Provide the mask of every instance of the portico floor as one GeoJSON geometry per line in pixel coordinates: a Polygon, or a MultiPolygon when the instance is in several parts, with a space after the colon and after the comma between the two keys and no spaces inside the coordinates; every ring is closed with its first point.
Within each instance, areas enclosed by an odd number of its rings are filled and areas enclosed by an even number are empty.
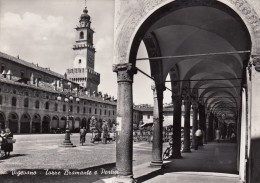
{"type": "Polygon", "coordinates": [[[183,159],[168,160],[164,162],[164,168],[161,170],[149,167],[148,164],[144,164],[134,167],[134,176],[139,182],[156,183],[160,182],[162,183],[166,182],[197,183],[217,183],[221,182],[230,183],[240,183],[236,169],[236,144],[224,142],[220,143],[213,142],[205,145],[197,150],[192,150],[192,153],[182,153],[183,159]]]}
{"type": "MultiPolygon", "coordinates": [[[[164,161],[164,166],[162,169],[151,167],[150,168],[149,163],[138,165],[133,168],[134,174],[135,179],[139,182],[150,183],[171,183],[175,182],[188,183],[221,183],[219,182],[228,183],[242,183],[239,179],[238,173],[236,170],[236,144],[232,143],[224,142],[221,143],[211,142],[198,149],[200,150],[192,150],[192,153],[182,153],[183,158],[181,159],[168,160],[164,161]]],[[[96,181],[99,183],[104,182],[106,183],[113,182],[113,178],[112,178],[100,181],[96,181]]]]}

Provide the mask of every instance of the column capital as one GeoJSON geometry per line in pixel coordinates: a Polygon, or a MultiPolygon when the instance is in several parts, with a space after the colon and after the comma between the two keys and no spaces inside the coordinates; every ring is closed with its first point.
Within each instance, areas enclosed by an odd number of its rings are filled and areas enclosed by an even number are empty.
{"type": "Polygon", "coordinates": [[[132,84],[133,80],[133,75],[137,73],[137,69],[136,67],[131,64],[133,63],[120,63],[122,64],[117,64],[113,65],[113,72],[116,72],[117,74],[117,81],[120,82],[131,82],[132,84]]]}
{"type": "Polygon", "coordinates": [[[260,72],[260,55],[252,55],[251,58],[251,62],[254,67],[255,65],[255,70],[259,72],[260,72]]]}

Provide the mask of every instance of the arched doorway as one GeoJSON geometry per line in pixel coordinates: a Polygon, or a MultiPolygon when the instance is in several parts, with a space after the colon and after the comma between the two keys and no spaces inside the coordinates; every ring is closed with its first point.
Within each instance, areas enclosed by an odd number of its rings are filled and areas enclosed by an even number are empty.
{"type": "Polygon", "coordinates": [[[62,117],[61,118],[59,124],[59,128],[64,130],[65,132],[66,124],[66,117],[64,116],[62,117]]]}
{"type": "Polygon", "coordinates": [[[44,116],[42,122],[42,133],[50,133],[50,117],[48,116],[44,116]]]}
{"type": "Polygon", "coordinates": [[[74,117],[70,116],[68,121],[69,125],[70,132],[71,131],[75,130],[74,129],[74,117]]]}
{"type": "Polygon", "coordinates": [[[79,132],[80,126],[81,121],[79,117],[76,117],[74,123],[74,132],[79,132]]]}
{"type": "Polygon", "coordinates": [[[52,132],[53,131],[57,130],[58,127],[59,129],[59,117],[57,116],[53,116],[52,118],[51,127],[52,132]]]}
{"type": "Polygon", "coordinates": [[[35,114],[33,117],[32,122],[32,133],[40,133],[41,131],[41,118],[39,114],[35,114]]]}
{"type": "Polygon", "coordinates": [[[20,133],[30,133],[30,122],[31,118],[29,114],[27,113],[26,113],[22,115],[20,121],[21,124],[20,129],[20,133]]]}
{"type": "Polygon", "coordinates": [[[81,127],[85,127],[88,131],[87,124],[87,119],[85,118],[82,119],[81,127]]]}
{"type": "MultiPolygon", "coordinates": [[[[173,132],[173,158],[181,158],[181,105],[185,105],[185,116],[189,116],[192,102],[194,127],[200,128],[208,134],[209,123],[213,126],[214,121],[208,119],[210,114],[221,123],[221,116],[231,114],[237,126],[237,135],[240,136],[241,116],[241,92],[246,84],[250,74],[247,75],[247,65],[250,64],[249,60],[259,56],[259,29],[259,21],[254,25],[247,19],[248,14],[259,19],[257,15],[246,1],[229,1],[223,2],[210,0],[206,1],[159,1],[151,0],[129,5],[123,5],[116,1],[117,11],[116,16],[116,30],[114,62],[118,64],[113,66],[118,78],[118,92],[117,109],[118,117],[117,122],[119,127],[118,131],[124,131],[119,138],[128,139],[130,143],[121,144],[117,142],[117,159],[129,158],[122,164],[117,161],[117,167],[122,176],[131,176],[132,135],[133,123],[132,114],[132,87],[133,77],[137,69],[137,61],[147,60],[151,68],[151,77],[154,81],[153,91],[157,99],[153,99],[158,115],[154,117],[154,122],[153,157],[152,164],[162,166],[163,161],[161,157],[162,146],[161,141],[162,124],[163,120],[160,115],[162,107],[163,89],[165,89],[165,83],[170,83],[174,111],[173,132]],[[137,53],[142,40],[149,55],[145,58],[137,59],[137,53]],[[233,33],[231,37],[227,32],[233,33]],[[245,8],[251,10],[245,12],[245,8]]],[[[190,116],[184,120],[184,136],[190,133],[188,128],[190,116]]],[[[233,155],[239,154],[239,148],[233,155]]],[[[256,69],[260,70],[258,65],[256,69]]]]}
{"type": "Polygon", "coordinates": [[[13,112],[11,112],[8,117],[9,129],[10,127],[11,132],[16,133],[18,133],[18,126],[19,118],[17,114],[13,112]]]}
{"type": "Polygon", "coordinates": [[[0,129],[5,129],[5,119],[6,121],[5,114],[3,112],[0,112],[0,129]]]}

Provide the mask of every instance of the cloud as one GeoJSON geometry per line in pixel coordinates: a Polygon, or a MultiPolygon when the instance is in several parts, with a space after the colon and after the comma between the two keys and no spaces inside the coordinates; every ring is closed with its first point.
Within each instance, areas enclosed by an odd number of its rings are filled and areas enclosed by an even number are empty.
{"type": "Polygon", "coordinates": [[[72,58],[72,52],[71,48],[74,41],[74,34],[71,27],[67,25],[65,19],[61,16],[53,16],[49,15],[45,17],[30,12],[26,12],[23,14],[19,14],[7,12],[1,17],[0,26],[0,40],[1,44],[0,47],[0,51],[2,51],[15,56],[18,55],[23,59],[29,62],[36,62],[40,65],[45,67],[58,68],[57,72],[64,73],[66,68],[68,68],[71,62],[70,60],[67,60],[65,64],[61,68],[59,65],[64,62],[64,58],[72,58]]]}

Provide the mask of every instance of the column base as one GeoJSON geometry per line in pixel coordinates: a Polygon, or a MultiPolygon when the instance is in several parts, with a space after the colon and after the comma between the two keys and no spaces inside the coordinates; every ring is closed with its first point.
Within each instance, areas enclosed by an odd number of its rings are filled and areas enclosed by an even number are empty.
{"type": "Polygon", "coordinates": [[[115,177],[112,181],[112,183],[135,183],[135,179],[131,176],[119,176],[115,177]]]}
{"type": "Polygon", "coordinates": [[[151,167],[162,167],[163,165],[163,161],[152,161],[150,164],[151,167]]]}
{"type": "Polygon", "coordinates": [[[73,145],[71,141],[69,140],[64,140],[63,143],[58,147],[63,147],[67,148],[76,147],[76,145],[73,145]]]}

